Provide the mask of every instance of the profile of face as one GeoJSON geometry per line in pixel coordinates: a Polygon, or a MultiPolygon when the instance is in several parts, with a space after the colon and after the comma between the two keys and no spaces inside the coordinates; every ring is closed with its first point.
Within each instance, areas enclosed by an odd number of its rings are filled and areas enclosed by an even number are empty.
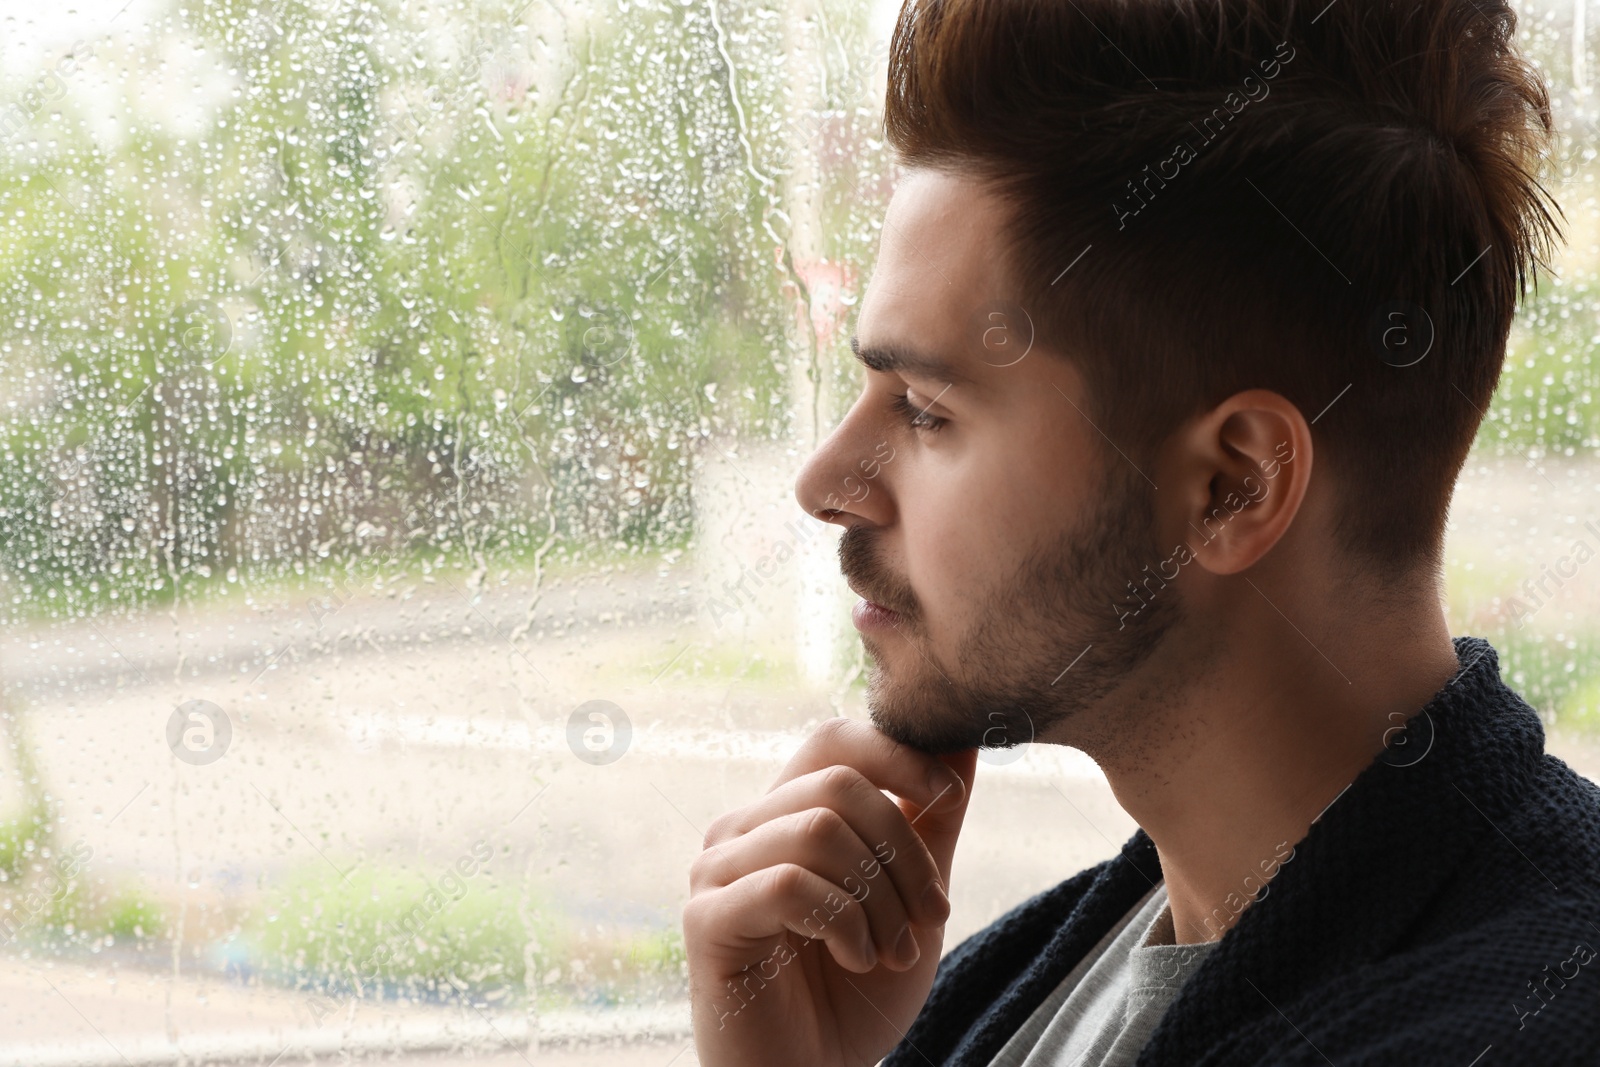
{"type": "Polygon", "coordinates": [[[1156,537],[1153,483],[1090,422],[1083,380],[1067,358],[1034,342],[1032,320],[1004,277],[1000,202],[970,178],[913,169],[898,183],[886,214],[880,251],[858,318],[854,346],[867,369],[864,389],[840,424],[808,460],[797,481],[796,497],[807,512],[846,527],[838,546],[842,574],[860,598],[853,616],[871,662],[867,695],[873,722],[894,740],[931,753],[1012,746],[1038,739],[1079,745],[1107,730],[1109,706],[1184,613],[1174,583],[1142,602],[1131,591],[1172,548],[1156,537]]]}

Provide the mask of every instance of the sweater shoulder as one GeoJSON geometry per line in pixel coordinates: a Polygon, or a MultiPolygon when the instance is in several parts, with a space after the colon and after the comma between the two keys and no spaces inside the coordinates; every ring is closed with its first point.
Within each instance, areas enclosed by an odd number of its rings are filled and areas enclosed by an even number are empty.
{"type": "Polygon", "coordinates": [[[1451,937],[1343,973],[1262,1018],[1261,1026],[1272,1032],[1265,1055],[1245,1061],[1264,1064],[1324,1062],[1299,1050],[1308,1042],[1342,1067],[1411,1067],[1422,1047],[1439,1063],[1489,1062],[1514,1063],[1578,1063],[1600,1046],[1600,1013],[1594,1009],[1600,989],[1600,938],[1589,902],[1572,899],[1510,907],[1502,916],[1451,937]]]}

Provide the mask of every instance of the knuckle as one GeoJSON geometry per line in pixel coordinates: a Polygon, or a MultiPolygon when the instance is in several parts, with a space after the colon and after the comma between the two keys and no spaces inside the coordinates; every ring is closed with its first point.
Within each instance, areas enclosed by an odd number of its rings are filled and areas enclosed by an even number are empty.
{"type": "Polygon", "coordinates": [[[828,742],[839,740],[845,737],[850,728],[850,720],[842,716],[833,716],[823,721],[812,734],[812,738],[817,741],[828,742]]]}
{"type": "Polygon", "coordinates": [[[838,811],[825,807],[816,807],[803,812],[799,824],[799,832],[802,837],[811,843],[824,846],[839,842],[849,827],[838,811]]]}
{"type": "Polygon", "coordinates": [[[702,840],[702,850],[711,849],[736,834],[738,819],[737,813],[729,812],[717,817],[709,824],[702,840]]]}
{"type": "Polygon", "coordinates": [[[828,795],[841,798],[848,797],[858,792],[866,780],[860,772],[851,767],[841,764],[828,767],[821,772],[820,784],[828,795]]]}
{"type": "Polygon", "coordinates": [[[689,882],[692,892],[714,886],[715,882],[713,863],[716,858],[714,852],[706,850],[694,857],[690,864],[689,871],[689,882]]]}
{"type": "Polygon", "coordinates": [[[840,923],[840,929],[848,930],[862,926],[870,927],[864,906],[861,902],[853,898],[847,893],[830,891],[824,903],[824,910],[830,923],[840,923]]]}
{"type": "Polygon", "coordinates": [[[790,863],[781,863],[767,869],[765,877],[765,891],[767,895],[778,897],[797,897],[810,882],[810,873],[798,864],[790,863]]]}
{"type": "Polygon", "coordinates": [[[707,911],[710,906],[704,896],[696,896],[686,902],[681,911],[680,917],[682,928],[686,941],[693,942],[699,941],[701,932],[706,929],[709,921],[707,911]]]}

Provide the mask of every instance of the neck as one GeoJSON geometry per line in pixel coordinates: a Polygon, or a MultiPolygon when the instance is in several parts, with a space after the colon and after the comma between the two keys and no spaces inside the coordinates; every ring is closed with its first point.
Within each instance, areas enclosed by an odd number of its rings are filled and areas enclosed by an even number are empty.
{"type": "Polygon", "coordinates": [[[1098,744],[1082,746],[1101,766],[1119,803],[1158,847],[1178,944],[1218,940],[1261,892],[1317,818],[1382,750],[1393,730],[1423,707],[1459,669],[1446,621],[1432,593],[1413,599],[1411,610],[1390,608],[1344,620],[1318,614],[1312,596],[1270,593],[1276,606],[1254,593],[1230,605],[1236,624],[1224,630],[1213,625],[1174,629],[1133,680],[1110,698],[1119,730],[1102,731],[1098,744]],[[1287,623],[1279,607],[1300,623],[1300,630],[1287,623]]]}

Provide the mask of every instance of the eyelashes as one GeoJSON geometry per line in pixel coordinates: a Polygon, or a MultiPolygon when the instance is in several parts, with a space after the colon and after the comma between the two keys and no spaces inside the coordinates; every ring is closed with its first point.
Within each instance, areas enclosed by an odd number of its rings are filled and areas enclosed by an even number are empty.
{"type": "Polygon", "coordinates": [[[908,394],[895,394],[891,400],[891,409],[901,416],[910,428],[930,432],[936,432],[944,426],[947,420],[941,417],[931,415],[924,409],[916,407],[908,400],[908,394]]]}

